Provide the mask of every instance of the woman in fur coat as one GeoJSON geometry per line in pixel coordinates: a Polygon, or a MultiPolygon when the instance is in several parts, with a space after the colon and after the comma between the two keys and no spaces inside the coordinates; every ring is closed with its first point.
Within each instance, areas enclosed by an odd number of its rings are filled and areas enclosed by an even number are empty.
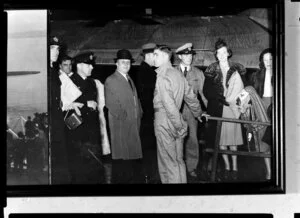
{"type": "MultiPolygon", "coordinates": [[[[215,44],[215,54],[217,62],[213,63],[206,69],[205,73],[204,94],[208,101],[207,109],[207,113],[212,116],[238,119],[240,115],[235,100],[240,91],[244,88],[242,77],[246,74],[246,69],[240,64],[232,62],[228,60],[232,54],[225,41],[219,39],[215,44]]],[[[221,150],[229,149],[232,151],[237,151],[237,146],[243,144],[241,125],[237,123],[227,122],[222,122],[221,132],[219,145],[221,150]]],[[[224,180],[232,179],[236,181],[238,168],[237,163],[237,155],[231,155],[232,162],[232,166],[231,168],[227,153],[222,155],[225,165],[224,180]]],[[[209,121],[206,136],[206,142],[209,147],[214,147],[216,135],[216,131],[217,121],[209,121]]]]}

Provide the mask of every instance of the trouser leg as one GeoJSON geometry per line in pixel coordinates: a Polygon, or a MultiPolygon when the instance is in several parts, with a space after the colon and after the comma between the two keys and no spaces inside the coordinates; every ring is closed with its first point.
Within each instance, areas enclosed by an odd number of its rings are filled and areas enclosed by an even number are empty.
{"type": "Polygon", "coordinates": [[[195,117],[189,117],[188,120],[189,133],[186,140],[185,147],[185,157],[187,169],[187,170],[190,174],[191,172],[196,170],[197,168],[198,163],[199,159],[199,146],[197,134],[198,123],[197,122],[194,118],[195,117]]]}
{"type": "Polygon", "coordinates": [[[131,182],[133,172],[131,160],[128,160],[116,159],[112,161],[112,182],[115,184],[127,184],[131,182]]]}
{"type": "Polygon", "coordinates": [[[169,135],[164,129],[165,128],[159,128],[161,129],[156,129],[157,145],[157,155],[159,172],[162,184],[163,183],[182,183],[182,178],[184,174],[185,170],[185,166],[182,158],[182,140],[180,144],[180,142],[176,142],[174,138],[169,135]],[[181,154],[178,155],[177,153],[181,148],[181,154]],[[182,162],[177,160],[182,159],[182,162]],[[184,169],[182,169],[182,166],[184,166],[184,169]]]}
{"type": "Polygon", "coordinates": [[[78,178],[80,178],[79,171],[79,169],[77,168],[81,167],[80,160],[80,151],[78,148],[79,145],[76,145],[76,142],[73,140],[69,139],[68,142],[68,158],[67,156],[69,167],[70,175],[71,179],[71,183],[75,184],[78,183],[78,178]]]}
{"type": "MultiPolygon", "coordinates": [[[[64,152],[65,146],[65,142],[61,141],[53,141],[50,146],[51,146],[51,157],[50,155],[51,161],[51,178],[52,184],[69,184],[70,182],[70,176],[69,169],[68,158],[65,151],[64,152]]],[[[28,164],[28,159],[27,162],[28,164]]]]}
{"type": "Polygon", "coordinates": [[[163,145],[161,144],[161,140],[157,139],[157,154],[158,168],[161,181],[164,185],[164,183],[168,183],[167,166],[166,168],[167,162],[164,157],[166,154],[165,150],[163,149],[163,145]]]}
{"type": "Polygon", "coordinates": [[[144,176],[145,174],[143,166],[143,159],[133,159],[135,160],[131,160],[132,175],[131,182],[131,183],[135,183],[140,184],[144,183],[144,176]]]}
{"type": "Polygon", "coordinates": [[[154,125],[149,123],[151,122],[153,123],[153,120],[149,121],[147,120],[148,123],[143,123],[141,129],[141,138],[143,153],[143,161],[142,159],[143,165],[143,169],[144,175],[148,177],[149,178],[151,178],[155,176],[153,170],[154,166],[157,165],[156,156],[156,139],[154,133],[154,125]],[[155,155],[155,157],[153,157],[153,152],[155,155]]]}
{"type": "Polygon", "coordinates": [[[180,138],[175,140],[176,150],[176,159],[178,166],[179,170],[179,174],[180,180],[179,179],[178,183],[187,183],[186,168],[185,161],[184,163],[183,156],[183,139],[180,138]]]}
{"type": "Polygon", "coordinates": [[[111,184],[112,182],[112,164],[111,155],[103,155],[102,157],[104,172],[104,182],[107,184],[111,184]]]}

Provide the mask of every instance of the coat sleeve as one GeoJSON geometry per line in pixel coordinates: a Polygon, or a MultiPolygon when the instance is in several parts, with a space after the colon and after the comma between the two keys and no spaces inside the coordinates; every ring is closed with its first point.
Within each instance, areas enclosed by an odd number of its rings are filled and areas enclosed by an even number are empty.
{"type": "Polygon", "coordinates": [[[199,74],[199,80],[198,80],[200,84],[199,83],[199,88],[198,92],[206,108],[207,106],[207,100],[203,92],[204,83],[205,81],[205,77],[202,71],[199,71],[198,76],[199,74]]]}
{"type": "Polygon", "coordinates": [[[240,112],[237,107],[236,102],[236,98],[240,92],[241,92],[244,87],[243,81],[242,80],[240,74],[236,71],[231,77],[228,83],[229,83],[229,86],[226,93],[225,94],[226,101],[228,102],[230,106],[229,106],[235,115],[236,118],[239,118],[240,114],[240,112]]]}
{"type": "Polygon", "coordinates": [[[106,120],[105,118],[103,109],[105,105],[104,86],[99,80],[95,79],[95,81],[97,89],[97,105],[99,114],[100,128],[101,141],[102,151],[103,155],[106,155],[112,152],[110,150],[110,145],[108,137],[108,134],[106,126],[106,120]]]}
{"type": "Polygon", "coordinates": [[[217,88],[215,79],[217,75],[216,72],[216,64],[214,63],[207,67],[207,68],[204,73],[205,78],[203,88],[203,93],[204,95],[207,100],[214,100],[219,98],[218,93],[222,93],[224,92],[219,92],[219,89],[217,88]]]}
{"type": "Polygon", "coordinates": [[[194,117],[198,117],[202,114],[202,110],[198,99],[197,98],[196,94],[193,91],[191,85],[190,87],[186,79],[184,79],[184,100],[187,105],[190,109],[194,116],[194,117]]]}
{"type": "Polygon", "coordinates": [[[114,84],[113,80],[112,80],[109,78],[108,78],[105,83],[104,87],[105,99],[105,104],[108,109],[110,114],[118,119],[123,120],[125,120],[127,116],[127,112],[126,111],[122,106],[120,102],[118,94],[120,91],[121,90],[117,90],[117,84],[114,84]]]}
{"type": "Polygon", "coordinates": [[[102,111],[105,105],[105,99],[104,90],[104,86],[99,80],[95,79],[95,81],[98,93],[98,107],[99,111],[102,111]]]}

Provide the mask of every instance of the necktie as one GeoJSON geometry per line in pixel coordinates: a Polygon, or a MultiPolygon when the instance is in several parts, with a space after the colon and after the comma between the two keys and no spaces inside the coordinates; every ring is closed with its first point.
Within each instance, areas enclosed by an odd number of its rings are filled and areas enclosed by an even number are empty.
{"type": "Polygon", "coordinates": [[[127,81],[128,81],[130,86],[133,92],[133,89],[134,91],[133,85],[131,81],[129,76],[127,75],[126,74],[127,81]]]}
{"type": "Polygon", "coordinates": [[[188,70],[187,72],[187,67],[185,67],[184,72],[184,77],[186,77],[188,70]]]}

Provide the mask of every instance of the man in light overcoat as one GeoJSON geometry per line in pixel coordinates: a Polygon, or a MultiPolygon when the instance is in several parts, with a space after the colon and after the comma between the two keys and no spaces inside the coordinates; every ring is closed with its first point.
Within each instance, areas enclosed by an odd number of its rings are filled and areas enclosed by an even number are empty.
{"type": "Polygon", "coordinates": [[[115,72],[105,80],[105,92],[106,106],[108,109],[109,125],[111,140],[111,149],[113,164],[113,183],[139,183],[142,181],[132,180],[142,176],[136,176],[142,172],[141,164],[142,152],[141,142],[139,134],[140,128],[140,123],[142,115],[142,110],[135,86],[132,80],[128,74],[133,60],[131,53],[125,49],[117,51],[117,58],[115,59],[117,68],[115,72]]]}

